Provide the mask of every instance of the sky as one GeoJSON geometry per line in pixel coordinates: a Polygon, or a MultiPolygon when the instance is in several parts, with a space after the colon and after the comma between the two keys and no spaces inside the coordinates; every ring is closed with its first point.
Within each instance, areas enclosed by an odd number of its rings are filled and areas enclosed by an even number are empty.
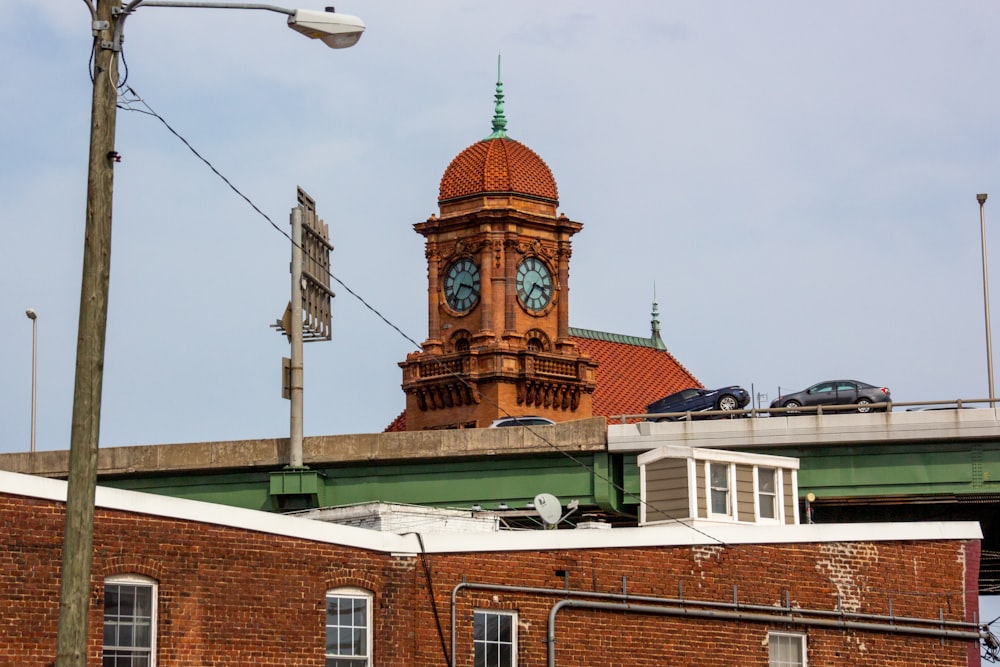
{"type": "MultiPolygon", "coordinates": [[[[285,28],[280,13],[144,7],[128,20],[123,53],[131,95],[118,112],[111,281],[101,427],[101,447],[277,437],[288,433],[288,403],[280,397],[281,357],[289,355],[287,341],[270,326],[289,302],[289,242],[273,225],[285,230],[298,185],[311,194],[331,232],[333,274],[365,302],[335,284],[332,340],[305,347],[305,435],[379,432],[404,408],[399,362],[427,337],[424,241],[411,227],[436,212],[439,179],[453,157],[489,133],[500,53],[509,136],[533,148],[551,168],[559,186],[560,211],[585,225],[575,238],[570,277],[571,326],[648,337],[654,289],[668,350],[707,387],[741,384],[766,400],[824,379],[853,378],[890,387],[895,402],[982,398],[988,395],[978,192],[997,193],[986,203],[987,247],[1000,268],[1000,145],[1000,92],[993,73],[1000,58],[1000,6],[989,2],[848,2],[822,6],[793,2],[636,2],[614,7],[588,0],[483,2],[358,2],[337,9],[361,16],[369,27],[356,47],[335,51],[285,28]],[[270,219],[261,216],[143,106],[153,109],[270,219]]],[[[37,449],[68,448],[81,273],[91,86],[89,13],[84,2],[7,1],[0,17],[0,57],[12,66],[1,82],[0,149],[6,158],[0,180],[0,423],[0,451],[28,451],[30,438],[32,324],[24,310],[37,311],[37,449]]]]}
{"type": "MultiPolygon", "coordinates": [[[[101,428],[101,446],[279,437],[288,433],[288,403],[280,398],[280,367],[288,342],[271,327],[289,301],[289,241],[143,108],[152,108],[282,230],[300,185],[311,194],[331,231],[333,274],[406,336],[335,284],[333,340],[305,346],[306,435],[381,431],[404,407],[399,362],[427,336],[424,240],[411,227],[436,212],[439,180],[452,157],[489,133],[499,52],[509,133],[547,161],[559,185],[560,211],[585,225],[575,238],[570,280],[572,326],[647,337],[654,291],[668,349],[707,387],[739,384],[769,397],[825,379],[846,376],[889,387],[896,402],[988,396],[978,192],[1000,191],[1000,95],[991,75],[1000,57],[1000,8],[991,3],[850,2],[827,8],[791,3],[633,3],[613,11],[596,2],[453,2],[359,2],[337,8],[361,16],[369,27],[357,47],[335,51],[286,29],[279,13],[143,7],[127,22],[124,59],[134,96],[118,114],[111,283],[101,428]]],[[[29,443],[32,328],[24,310],[38,312],[37,448],[68,447],[80,287],[91,86],[89,16],[85,4],[12,1],[0,18],[0,56],[17,65],[5,79],[0,138],[6,161],[0,186],[2,269],[0,451],[24,451],[29,443]]],[[[987,254],[1000,236],[987,230],[987,254]]]]}
{"type": "MultiPolygon", "coordinates": [[[[331,232],[333,275],[365,302],[335,284],[333,340],[305,346],[305,435],[380,432],[404,407],[399,363],[427,337],[426,272],[422,238],[411,227],[436,212],[439,179],[454,156],[489,133],[500,53],[509,135],[536,151],[554,171],[562,212],[585,225],[572,243],[570,325],[648,337],[654,289],[666,346],[706,387],[740,384],[767,400],[825,379],[852,378],[889,387],[896,402],[988,397],[979,193],[996,193],[986,202],[987,255],[1000,265],[1000,91],[995,73],[1000,57],[1000,5],[988,1],[858,0],[836,3],[706,1],[609,3],[584,0],[481,2],[466,0],[354,2],[336,8],[363,17],[368,29],[355,48],[333,51],[286,28],[279,13],[142,7],[128,20],[123,54],[131,93],[118,112],[111,281],[100,440],[101,447],[287,437],[289,405],[280,395],[285,339],[269,327],[288,304],[290,246],[284,235],[298,185],[311,194],[331,232]],[[271,220],[225,184],[147,109],[152,108],[271,220]]],[[[0,79],[0,253],[0,452],[29,451],[33,308],[37,325],[37,449],[68,449],[80,290],[90,108],[90,17],[84,2],[6,0],[0,16],[0,55],[8,73],[0,79]]],[[[1000,286],[990,306],[1000,317],[1000,286]]]]}

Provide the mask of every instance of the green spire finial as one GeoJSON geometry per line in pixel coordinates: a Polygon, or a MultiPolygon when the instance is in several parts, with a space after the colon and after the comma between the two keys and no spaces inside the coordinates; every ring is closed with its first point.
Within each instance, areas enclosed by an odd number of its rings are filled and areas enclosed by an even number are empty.
{"type": "Polygon", "coordinates": [[[493,132],[485,139],[505,138],[507,121],[504,112],[503,104],[504,100],[503,89],[503,85],[501,79],[501,58],[498,52],[498,74],[495,97],[495,113],[492,123],[493,132]]]}
{"type": "Polygon", "coordinates": [[[658,304],[656,298],[656,287],[654,281],[653,290],[652,319],[651,324],[651,341],[655,349],[661,350],[665,350],[666,346],[662,339],[660,331],[659,313],[658,304]]]}

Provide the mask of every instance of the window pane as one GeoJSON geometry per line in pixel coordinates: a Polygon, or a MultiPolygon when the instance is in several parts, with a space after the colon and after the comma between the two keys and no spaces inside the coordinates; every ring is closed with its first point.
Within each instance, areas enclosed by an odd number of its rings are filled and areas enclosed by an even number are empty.
{"type": "Polygon", "coordinates": [[[354,631],[354,654],[359,655],[363,655],[366,653],[367,641],[367,637],[366,630],[362,628],[359,628],[354,631]]]}
{"type": "Polygon", "coordinates": [[[336,651],[337,655],[354,655],[353,648],[353,631],[349,628],[340,627],[339,632],[339,639],[336,651]]]}
{"type": "Polygon", "coordinates": [[[717,464],[710,464],[711,486],[715,488],[728,488],[728,466],[717,464]]]}
{"type": "Polygon", "coordinates": [[[726,492],[713,490],[711,495],[712,501],[712,513],[719,514],[728,514],[728,496],[726,492]]]}
{"type": "Polygon", "coordinates": [[[760,517],[767,519],[777,519],[776,515],[773,496],[767,496],[765,495],[760,498],[760,517]]]}
{"type": "Polygon", "coordinates": [[[796,635],[770,634],[768,639],[769,649],[769,667],[804,667],[804,636],[796,635]]]}
{"type": "Polygon", "coordinates": [[[356,626],[362,627],[366,625],[367,611],[367,600],[355,599],[353,606],[353,624],[356,626]]]}
{"type": "Polygon", "coordinates": [[[498,619],[499,625],[498,634],[498,638],[501,643],[509,643],[512,641],[511,632],[511,616],[500,616],[498,619]]]}
{"type": "Polygon", "coordinates": [[[758,468],[758,501],[760,517],[768,519],[776,519],[777,515],[776,500],[777,502],[776,487],[776,470],[772,468],[758,468]]]}
{"type": "Polygon", "coordinates": [[[770,468],[759,468],[758,473],[759,487],[761,492],[774,494],[775,490],[775,470],[770,468]]]}

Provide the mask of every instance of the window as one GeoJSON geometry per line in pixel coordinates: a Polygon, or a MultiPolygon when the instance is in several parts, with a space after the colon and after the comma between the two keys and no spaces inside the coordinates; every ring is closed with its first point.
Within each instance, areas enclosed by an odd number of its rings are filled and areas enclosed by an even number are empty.
{"type": "Polygon", "coordinates": [[[776,520],[779,518],[777,508],[777,494],[776,469],[772,468],[757,468],[757,494],[758,516],[761,519],[769,519],[776,520]]]}
{"type": "Polygon", "coordinates": [[[512,613],[484,611],[477,611],[474,615],[474,667],[516,667],[516,615],[512,613]]]}
{"type": "Polygon", "coordinates": [[[806,635],[774,632],[768,634],[769,658],[769,667],[803,667],[807,666],[806,657],[806,635]]]}
{"type": "Polygon", "coordinates": [[[157,585],[153,580],[135,575],[125,575],[106,578],[104,596],[103,652],[103,667],[155,667],[156,611],[157,585]]]}
{"type": "Polygon", "coordinates": [[[709,483],[710,505],[710,514],[715,514],[730,515],[730,501],[729,484],[730,466],[726,464],[714,463],[709,463],[709,483]]]}
{"type": "Polygon", "coordinates": [[[326,598],[326,656],[325,667],[368,667],[371,663],[371,594],[360,589],[347,588],[328,591],[326,598]]]}

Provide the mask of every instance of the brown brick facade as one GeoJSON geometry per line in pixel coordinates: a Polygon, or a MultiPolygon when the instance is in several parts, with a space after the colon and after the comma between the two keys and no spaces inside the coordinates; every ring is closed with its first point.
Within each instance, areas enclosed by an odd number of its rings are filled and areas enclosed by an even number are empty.
{"type": "MultiPolygon", "coordinates": [[[[976,598],[965,596],[978,575],[979,541],[946,539],[918,541],[592,548],[451,553],[396,554],[211,524],[98,508],[96,518],[89,665],[100,665],[103,579],[115,574],[140,574],[158,581],[157,664],[162,667],[197,666],[321,667],[324,663],[324,594],[343,585],[372,591],[375,666],[446,665],[451,649],[451,601],[454,588],[464,581],[470,585],[456,593],[456,666],[471,667],[473,610],[510,610],[518,616],[518,666],[547,665],[549,613],[561,599],[618,604],[626,591],[635,605],[661,608],[699,610],[709,615],[698,618],[567,607],[555,615],[556,665],[682,666],[768,665],[767,631],[805,632],[810,666],[978,666],[978,645],[975,641],[802,625],[775,614],[770,622],[718,617],[789,605],[797,610],[834,611],[915,619],[972,620],[976,598]],[[537,588],[538,593],[476,588],[483,585],[537,588]]],[[[0,666],[45,667],[52,664],[56,637],[63,514],[62,503],[0,494],[0,523],[5,541],[0,556],[0,666]]]]}

